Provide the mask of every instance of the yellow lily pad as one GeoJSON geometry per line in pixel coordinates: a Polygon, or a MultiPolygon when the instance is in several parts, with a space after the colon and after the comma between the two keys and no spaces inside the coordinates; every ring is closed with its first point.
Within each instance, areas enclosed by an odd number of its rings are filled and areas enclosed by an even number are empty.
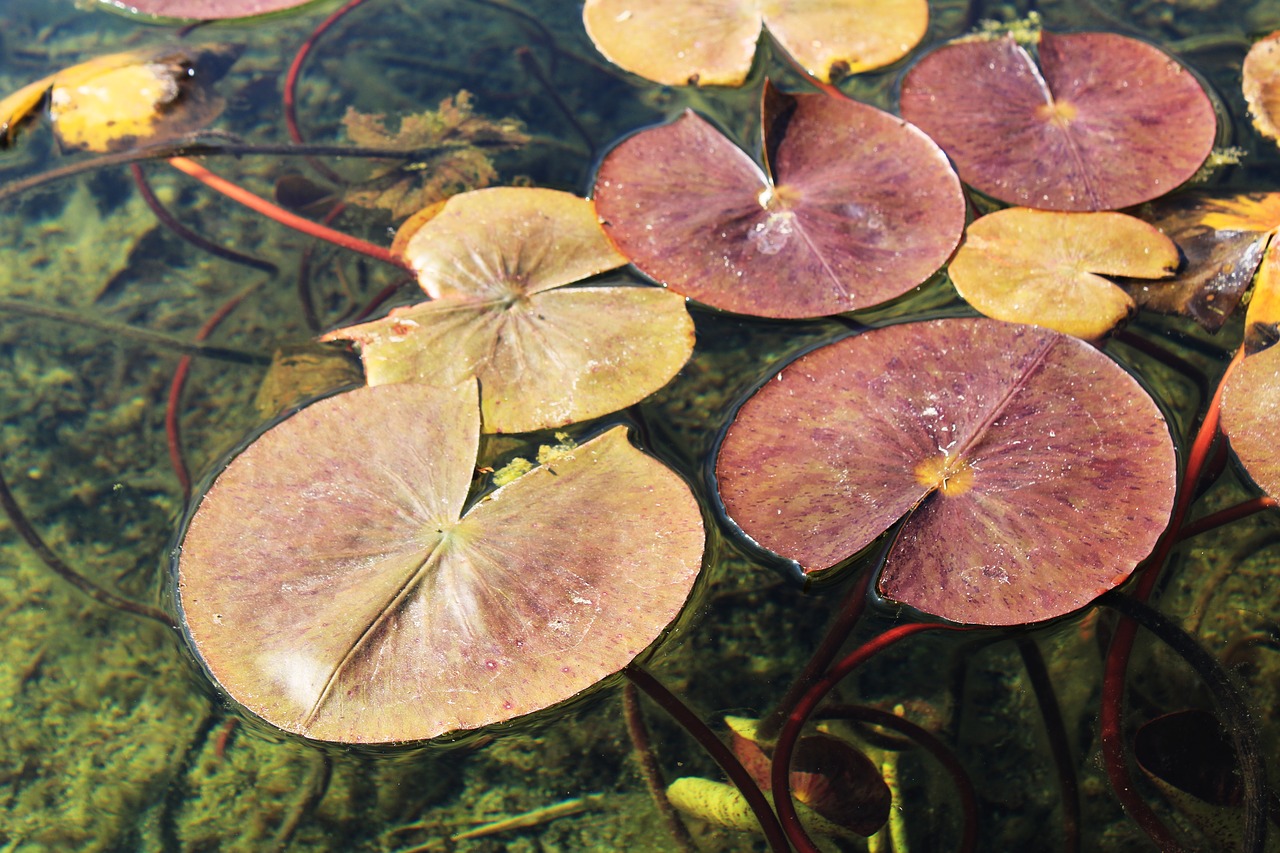
{"type": "Polygon", "coordinates": [[[682,296],[657,287],[615,285],[563,287],[625,263],[600,229],[592,202],[560,191],[528,188],[496,188],[460,194],[408,221],[394,243],[418,273],[420,285],[434,300],[394,310],[385,318],[328,333],[323,340],[351,340],[359,345],[369,385],[405,382],[452,385],[474,377],[480,380],[484,432],[520,432],[563,425],[616,411],[642,399],[671,380],[692,352],[695,333],[682,296]]]}
{"type": "Polygon", "coordinates": [[[762,0],[587,0],[582,16],[589,36],[604,56],[626,70],[665,85],[741,85],[748,75],[762,28],[766,28],[805,72],[824,82],[888,65],[904,56],[924,37],[928,23],[928,6],[926,0],[792,0],[786,3],[762,0]]]}
{"type": "Polygon", "coordinates": [[[996,319],[1039,325],[1086,339],[1099,339],[1134,310],[1134,301],[1127,293],[1103,276],[1111,275],[1153,279],[1170,276],[1179,264],[1177,245],[1151,225],[1133,217],[1115,212],[1071,213],[1012,208],[987,215],[971,224],[964,242],[948,269],[958,293],[981,312],[996,319]]]}

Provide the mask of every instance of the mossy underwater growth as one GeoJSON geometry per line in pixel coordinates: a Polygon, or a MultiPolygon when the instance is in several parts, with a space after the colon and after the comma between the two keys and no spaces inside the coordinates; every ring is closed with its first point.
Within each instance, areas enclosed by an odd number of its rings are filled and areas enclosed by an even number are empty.
{"type": "MultiPolygon", "coordinates": [[[[246,716],[212,687],[177,632],[95,603],[55,577],[0,517],[0,850],[458,850],[672,850],[629,743],[619,685],[535,723],[497,729],[461,744],[350,750],[285,736],[246,716]],[[529,826],[450,842],[471,827],[529,812],[529,826]],[[540,809],[594,795],[579,811],[539,821],[540,809]]],[[[345,110],[390,115],[421,113],[466,89],[477,115],[520,120],[533,143],[495,157],[501,184],[529,183],[582,193],[589,187],[592,155],[556,100],[601,150],[622,135],[695,107],[750,150],[757,106],[748,95],[658,86],[607,74],[582,30],[579,4],[540,0],[523,5],[539,22],[475,0],[370,0],[317,44],[298,86],[298,114],[309,140],[342,143],[345,110]],[[553,96],[517,50],[528,47],[555,90],[553,96]]],[[[159,224],[119,165],[0,200],[0,299],[45,304],[190,340],[229,298],[248,292],[212,340],[262,355],[312,338],[295,289],[297,262],[307,248],[314,309],[326,329],[353,315],[399,275],[274,226],[158,165],[143,164],[157,195],[183,222],[214,241],[279,264],[273,277],[197,251],[159,224]]],[[[166,400],[180,354],[86,326],[23,314],[0,308],[0,463],[23,508],[53,549],[82,574],[135,600],[170,606],[163,572],[184,502],[165,445],[166,400]]],[[[1058,787],[1038,711],[1014,642],[983,633],[978,640],[924,636],[878,657],[843,686],[847,699],[892,709],[949,738],[982,794],[981,849],[1040,850],[1060,820],[1058,787]]],[[[801,669],[851,582],[844,577],[805,593],[735,541],[714,532],[695,609],[647,666],[706,719],[766,713],[801,669]]],[[[1257,716],[1268,756],[1280,751],[1276,706],[1277,522],[1272,512],[1204,535],[1180,552],[1159,605],[1237,673],[1257,716]]],[[[691,363],[631,415],[650,447],[699,476],[732,406],[777,364],[846,332],[841,320],[756,321],[697,308],[698,345],[691,363]]],[[[1249,133],[1235,75],[1249,41],[1280,24],[1269,2],[1066,2],[1034,3],[1047,27],[1123,31],[1176,51],[1210,82],[1234,119],[1241,162],[1210,179],[1226,189],[1274,188],[1280,153],[1249,133]]],[[[1092,609],[1036,631],[1079,764],[1084,839],[1094,849],[1145,851],[1150,843],[1118,807],[1101,770],[1091,722],[1111,615],[1092,609]]],[[[176,37],[176,27],[152,28],[102,12],[17,0],[3,11],[0,88],[4,93],[80,59],[176,37]]],[[[283,140],[278,95],[289,57],[336,2],[258,23],[218,25],[208,37],[246,44],[244,55],[219,86],[230,102],[219,126],[258,144],[283,140]]],[[[187,463],[199,480],[265,419],[255,406],[262,368],[195,359],[183,397],[180,419],[187,463]]],[[[957,839],[962,816],[949,787],[927,755],[909,748],[897,753],[902,806],[912,849],[941,849],[957,839]]],[[[1153,708],[1208,702],[1197,679],[1165,648],[1143,641],[1129,689],[1153,708]]],[[[1121,344],[1109,349],[1166,402],[1176,435],[1187,435],[1202,391],[1191,377],[1121,344]]],[[[1139,331],[1162,337],[1192,367],[1213,378],[1240,335],[1236,326],[1210,336],[1188,321],[1142,316],[1139,331]]],[[[914,56],[989,19],[1025,18],[1028,3],[932,2],[930,32],[914,56]]],[[[699,747],[652,705],[643,707],[667,776],[723,777],[699,747]]],[[[857,316],[864,323],[957,312],[948,284],[937,276],[900,300],[857,316]]],[[[47,131],[35,125],[0,161],[0,187],[59,164],[47,131]]],[[[308,172],[302,158],[250,157],[209,162],[265,195],[283,171],[308,172]]],[[[899,65],[843,81],[853,96],[890,110],[899,65]]],[[[691,822],[700,850],[767,850],[759,836],[691,822]]],[[[493,443],[498,467],[583,438],[571,429],[566,440],[549,430],[521,448],[493,443]]],[[[349,213],[340,226],[385,244],[396,223],[385,210],[349,213]]],[[[1197,510],[1206,515],[1255,494],[1243,478],[1227,473],[1197,510]]],[[[754,68],[792,92],[806,85],[781,60],[766,54],[754,68]]],[[[893,624],[886,609],[859,627],[855,642],[893,624]]],[[[1157,805],[1170,824],[1195,824],[1174,806],[1157,805]]],[[[346,158],[332,167],[354,176],[373,172],[346,158]]]]}

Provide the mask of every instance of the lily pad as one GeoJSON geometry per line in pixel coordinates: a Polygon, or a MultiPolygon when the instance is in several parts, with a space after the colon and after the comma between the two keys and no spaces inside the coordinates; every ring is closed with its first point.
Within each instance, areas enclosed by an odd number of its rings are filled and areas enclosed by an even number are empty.
{"type": "Polygon", "coordinates": [[[1275,229],[1280,226],[1280,193],[1257,193],[1215,197],[1200,193],[1188,193],[1153,202],[1140,208],[1140,216],[1175,241],[1184,258],[1184,265],[1173,278],[1155,285],[1145,281],[1119,281],[1140,307],[1170,314],[1189,316],[1209,331],[1217,331],[1235,311],[1252,280],[1275,229]]]}
{"type": "Polygon", "coordinates": [[[1244,358],[1232,368],[1225,378],[1221,406],[1221,427],[1229,438],[1232,449],[1252,479],[1264,492],[1273,497],[1280,496],[1280,428],[1280,347],[1271,346],[1244,358]]]}
{"type": "Polygon", "coordinates": [[[1256,42],[1249,51],[1242,65],[1242,90],[1248,104],[1253,124],[1259,133],[1273,140],[1280,140],[1280,32],[1275,32],[1256,42]]]}
{"type": "Polygon", "coordinates": [[[607,233],[640,270],[677,292],[726,311],[776,318],[816,317],[868,307],[901,295],[931,276],[953,252],[964,226],[965,204],[958,180],[941,150],[918,130],[887,113],[861,103],[823,94],[785,95],[767,85],[762,112],[767,171],[695,113],[687,112],[671,123],[638,133],[618,145],[603,159],[594,188],[595,201],[607,233]]]}
{"type": "Polygon", "coordinates": [[[1039,64],[1011,37],[948,44],[925,57],[905,75],[900,104],[902,115],[932,136],[953,159],[963,180],[985,194],[1010,204],[1053,210],[1096,211],[1131,206],[1166,194],[1190,178],[1211,152],[1217,129],[1215,109],[1196,78],[1173,58],[1145,42],[1110,33],[1042,34],[1038,47],[1039,64]]]}
{"type": "Polygon", "coordinates": [[[887,65],[907,54],[923,38],[928,26],[927,0],[793,0],[784,4],[754,0],[646,0],[586,0],[582,17],[589,37],[608,60],[635,74],[665,85],[741,85],[749,72],[763,26],[767,28],[798,65],[815,78],[827,82],[887,65]]]}
{"type": "Polygon", "coordinates": [[[615,411],[639,401],[667,383],[690,357],[694,341],[693,323],[680,296],[651,286],[564,286],[625,263],[602,232],[591,202],[564,192],[527,188],[494,188],[457,195],[405,223],[393,247],[410,261],[431,301],[396,309],[385,318],[331,332],[322,339],[357,341],[370,385],[417,382],[450,385],[476,377],[480,380],[485,432],[520,432],[563,425],[615,411]]]}
{"type": "Polygon", "coordinates": [[[715,469],[726,513],[747,536],[811,573],[831,568],[871,543],[899,519],[909,514],[880,576],[878,590],[892,599],[955,622],[998,625],[1038,622],[1073,611],[1126,579],[1168,523],[1176,479],[1174,447],[1158,407],[1131,376],[1088,343],[1050,330],[980,318],[910,323],[875,330],[814,350],[786,367],[744,404],[726,434],[715,469]]]}
{"type": "Polygon", "coordinates": [[[166,21],[181,20],[193,21],[247,18],[277,13],[300,7],[316,1],[314,0],[130,0],[126,3],[119,0],[98,0],[102,7],[133,16],[147,17],[166,21]]]}
{"type": "Polygon", "coordinates": [[[1099,339],[1133,311],[1136,306],[1128,294],[1103,275],[1123,275],[1150,279],[1169,276],[1179,265],[1178,249],[1170,239],[1142,220],[1115,212],[1073,213],[1011,208],[986,215],[969,225],[965,240],[947,269],[959,295],[984,314],[996,319],[1040,325],[1086,339],[1099,339]]]}
{"type": "Polygon", "coordinates": [[[682,478],[630,445],[619,426],[465,507],[479,440],[477,392],[474,382],[449,388],[408,385],[365,387],[318,402],[268,430],[229,464],[204,496],[186,531],[177,564],[179,606],[195,649],[217,683],[246,708],[281,729],[322,740],[369,743],[419,740],[505,721],[564,701],[622,668],[659,636],[684,605],[700,566],[704,534],[699,508],[682,478]]]}

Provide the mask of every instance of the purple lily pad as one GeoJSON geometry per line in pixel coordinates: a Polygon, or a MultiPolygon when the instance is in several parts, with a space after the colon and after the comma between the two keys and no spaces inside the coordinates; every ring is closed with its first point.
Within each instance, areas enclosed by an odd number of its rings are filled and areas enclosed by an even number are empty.
{"type": "Polygon", "coordinates": [[[255,17],[289,10],[315,2],[315,0],[130,0],[126,3],[119,0],[98,0],[101,4],[113,10],[135,16],[143,16],[171,20],[217,20],[255,17]]]}
{"type": "Polygon", "coordinates": [[[959,181],[941,150],[918,129],[866,104],[822,94],[786,95],[766,86],[762,115],[768,172],[693,112],[624,140],[605,157],[596,179],[594,199],[605,230],[636,267],[678,293],[727,311],[776,318],[816,317],[870,307],[903,294],[932,275],[954,251],[964,226],[965,205],[959,181]]]}
{"type": "Polygon", "coordinates": [[[1106,356],[1080,340],[1045,329],[984,319],[952,319],[884,327],[823,347],[791,363],[742,406],[722,445],[716,467],[720,495],[729,516],[752,540],[814,572],[830,568],[870,544],[897,520],[910,513],[879,579],[879,591],[887,597],[959,623],[1023,625],[1072,612],[1126,579],[1168,523],[1176,480],[1174,448],[1160,410],[1134,379],[1106,356]]]}
{"type": "Polygon", "coordinates": [[[616,427],[528,472],[467,508],[465,504],[476,461],[481,416],[475,381],[445,388],[408,383],[362,388],[318,402],[270,429],[233,460],[204,496],[185,533],[178,565],[178,601],[194,646],[212,675],[229,695],[276,727],[317,739],[347,742],[413,741],[501,722],[563,702],[622,668],[663,632],[684,605],[700,567],[705,534],[699,508],[682,478],[629,444],[624,427],[616,427]]]}
{"type": "Polygon", "coordinates": [[[1212,104],[1194,75],[1158,48],[1134,39],[1107,33],[1054,34],[1041,32],[1038,64],[1011,36],[995,40],[951,43],[925,57],[905,75],[900,102],[901,114],[931,135],[954,160],[964,181],[984,193],[1010,204],[1065,211],[1101,211],[1134,205],[1166,194],[1191,177],[1211,152],[1218,122],[1212,104]]]}

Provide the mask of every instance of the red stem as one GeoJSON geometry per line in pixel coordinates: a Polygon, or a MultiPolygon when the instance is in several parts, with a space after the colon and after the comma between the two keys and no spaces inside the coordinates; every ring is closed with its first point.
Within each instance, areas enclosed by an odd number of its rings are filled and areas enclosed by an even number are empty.
{"type": "Polygon", "coordinates": [[[1181,529],[1177,538],[1178,544],[1202,533],[1247,517],[1260,511],[1280,505],[1280,501],[1265,495],[1251,499],[1201,518],[1187,525],[1181,529]]]}
{"type": "MultiPolygon", "coordinates": [[[[296,87],[303,66],[309,54],[321,36],[344,16],[362,4],[365,0],[350,0],[321,22],[305,40],[299,48],[287,72],[283,89],[283,105],[285,121],[288,134],[295,143],[303,143],[304,140],[299,128],[296,111],[296,87]]],[[[338,174],[321,162],[311,157],[306,157],[308,164],[328,180],[338,184],[345,183],[338,174]]]]}
{"type": "MultiPolygon", "coordinates": [[[[1116,795],[1124,808],[1162,851],[1176,851],[1181,847],[1172,833],[1135,789],[1132,783],[1123,731],[1124,691],[1128,666],[1138,626],[1132,618],[1122,617],[1116,629],[1106,660],[1099,717],[1099,726],[1105,768],[1116,795]]],[[[1243,357],[1243,347],[1227,367],[1211,399],[1191,449],[1170,522],[1142,571],[1132,595],[1135,600],[1146,603],[1175,544],[1180,540],[1185,520],[1195,495],[1195,489],[1218,432],[1222,394],[1230,373],[1243,357]]]]}
{"type": "Polygon", "coordinates": [[[413,271],[408,261],[394,254],[389,250],[298,216],[264,199],[213,173],[197,163],[185,157],[172,157],[167,161],[170,165],[239,203],[288,227],[308,235],[360,253],[400,268],[413,271]]]}
{"type": "Polygon", "coordinates": [[[929,630],[962,630],[955,626],[938,623],[913,623],[896,627],[867,642],[848,655],[807,691],[790,711],[778,737],[772,758],[771,775],[771,787],[776,811],[788,839],[800,853],[821,853],[804,829],[793,802],[790,787],[790,766],[795,745],[806,722],[818,705],[839,682],[872,657],[904,638],[929,630]]]}
{"type": "MultiPolygon", "coordinates": [[[[179,361],[170,384],[165,415],[165,425],[168,449],[171,465],[182,489],[184,504],[190,503],[192,487],[189,471],[183,455],[179,415],[181,399],[192,361],[192,356],[184,355],[179,361]]],[[[198,343],[204,341],[229,314],[243,301],[252,289],[252,287],[232,297],[196,332],[195,339],[198,343]]]]}

